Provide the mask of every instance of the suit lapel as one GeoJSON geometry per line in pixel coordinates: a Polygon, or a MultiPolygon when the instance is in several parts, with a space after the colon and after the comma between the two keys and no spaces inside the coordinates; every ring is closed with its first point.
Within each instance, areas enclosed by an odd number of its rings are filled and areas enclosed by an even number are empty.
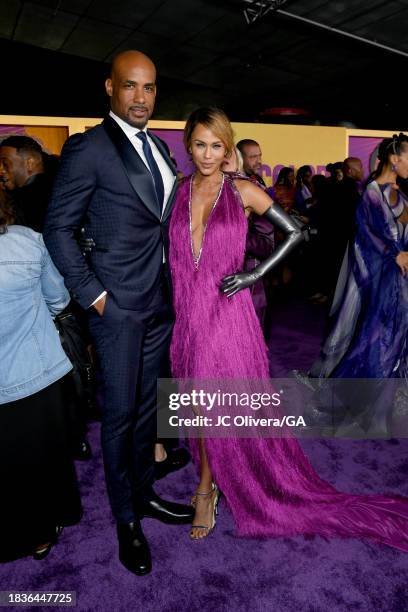
{"type": "Polygon", "coordinates": [[[164,159],[172,172],[173,175],[176,179],[173,184],[173,187],[168,199],[166,206],[163,213],[162,221],[165,221],[169,216],[172,210],[174,201],[174,196],[177,189],[177,173],[174,164],[169,156],[167,151],[162,142],[155,134],[148,130],[148,134],[155,144],[164,159]]]}
{"type": "Polygon", "coordinates": [[[167,220],[170,215],[172,211],[175,199],[175,195],[177,190],[178,185],[178,181],[177,178],[174,182],[172,190],[170,194],[165,208],[163,214],[162,221],[163,221],[167,220]]]}
{"type": "Polygon", "coordinates": [[[103,122],[103,126],[116,149],[123,164],[126,174],[131,185],[134,190],[148,209],[156,218],[160,218],[158,214],[158,206],[156,194],[152,177],[150,172],[121,128],[111,117],[106,117],[103,122]]]}

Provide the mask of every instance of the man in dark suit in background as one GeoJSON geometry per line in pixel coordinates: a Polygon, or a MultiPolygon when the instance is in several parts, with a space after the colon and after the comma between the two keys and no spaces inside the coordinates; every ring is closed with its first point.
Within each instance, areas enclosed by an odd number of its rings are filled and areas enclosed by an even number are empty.
{"type": "Polygon", "coordinates": [[[156,69],[150,59],[138,51],[127,51],[114,58],[110,77],[105,84],[111,103],[111,112],[101,125],[70,138],[63,149],[60,168],[51,198],[44,235],[47,246],[72,295],[88,311],[89,325],[102,368],[105,395],[102,413],[102,444],[107,485],[112,510],[117,522],[120,561],[132,572],[139,575],[148,573],[151,568],[150,551],[140,525],[140,517],[149,516],[170,523],[191,522],[193,508],[160,499],[153,490],[154,466],[153,451],[156,433],[156,383],[167,354],[173,322],[168,272],[165,265],[168,249],[168,227],[176,187],[175,170],[161,141],[145,128],[153,111],[156,93],[156,69]],[[82,255],[74,236],[81,225],[96,244],[86,261],[82,255]]]}
{"type": "Polygon", "coordinates": [[[262,154],[260,146],[258,142],[252,139],[242,139],[236,145],[241,153],[243,160],[243,168],[246,175],[254,180],[264,187],[266,187],[265,183],[261,175],[262,163],[262,154]]]}
{"type": "Polygon", "coordinates": [[[52,173],[45,171],[45,154],[38,142],[28,136],[14,135],[6,138],[0,144],[0,180],[6,191],[10,194],[16,217],[16,223],[27,226],[38,232],[42,232],[45,217],[54,177],[52,173]]]}
{"type": "Polygon", "coordinates": [[[347,217],[346,223],[348,223],[349,236],[353,239],[355,230],[355,218],[357,207],[360,201],[363,190],[364,170],[362,162],[359,158],[353,157],[347,157],[343,163],[343,174],[344,178],[341,184],[343,195],[342,211],[347,217]]]}

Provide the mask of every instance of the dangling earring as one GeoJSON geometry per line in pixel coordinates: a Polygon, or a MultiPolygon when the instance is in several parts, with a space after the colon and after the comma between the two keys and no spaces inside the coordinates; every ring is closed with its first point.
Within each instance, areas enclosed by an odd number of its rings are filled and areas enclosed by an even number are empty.
{"type": "Polygon", "coordinates": [[[395,164],[392,164],[391,169],[393,172],[396,172],[397,168],[395,164]]]}

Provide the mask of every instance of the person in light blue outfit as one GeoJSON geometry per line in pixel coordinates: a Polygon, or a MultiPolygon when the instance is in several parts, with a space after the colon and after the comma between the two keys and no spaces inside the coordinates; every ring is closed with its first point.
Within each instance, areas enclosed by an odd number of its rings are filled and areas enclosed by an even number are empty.
{"type": "Polygon", "coordinates": [[[13,224],[13,212],[6,200],[4,192],[0,192],[0,481],[0,490],[8,493],[2,497],[0,527],[1,561],[33,553],[35,558],[43,558],[56,540],[57,527],[76,523],[81,515],[81,507],[73,463],[70,456],[73,425],[70,421],[71,404],[75,400],[66,376],[72,367],[61,346],[59,337],[52,318],[64,309],[70,298],[61,276],[53,264],[40,234],[28,228],[13,224]]]}
{"type": "Polygon", "coordinates": [[[62,278],[53,264],[43,241],[42,235],[22,226],[14,225],[0,238],[0,316],[2,323],[0,329],[0,404],[26,397],[43,389],[69,372],[72,366],[61,346],[52,318],[64,309],[70,299],[62,278]]]}

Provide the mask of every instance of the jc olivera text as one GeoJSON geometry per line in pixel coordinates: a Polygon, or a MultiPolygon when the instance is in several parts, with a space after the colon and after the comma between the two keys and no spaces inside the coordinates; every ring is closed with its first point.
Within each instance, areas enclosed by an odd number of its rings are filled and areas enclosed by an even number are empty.
{"type": "Polygon", "coordinates": [[[285,426],[294,427],[306,427],[306,422],[302,416],[297,416],[285,415],[280,418],[257,418],[250,415],[237,415],[233,417],[230,415],[217,416],[217,420],[207,416],[198,415],[191,418],[180,417],[176,415],[169,416],[169,424],[173,427],[237,427],[276,427],[281,428],[285,426]]]}

